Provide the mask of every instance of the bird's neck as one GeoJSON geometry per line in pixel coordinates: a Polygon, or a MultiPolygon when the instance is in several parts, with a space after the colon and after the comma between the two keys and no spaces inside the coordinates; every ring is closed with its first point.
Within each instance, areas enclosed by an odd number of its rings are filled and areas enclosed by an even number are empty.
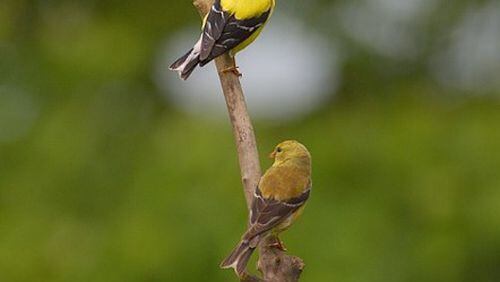
{"type": "Polygon", "coordinates": [[[298,157],[288,158],[278,161],[277,161],[272,165],[274,166],[289,167],[294,167],[299,169],[306,173],[310,174],[311,168],[311,159],[307,156],[303,156],[305,157],[298,157]]]}

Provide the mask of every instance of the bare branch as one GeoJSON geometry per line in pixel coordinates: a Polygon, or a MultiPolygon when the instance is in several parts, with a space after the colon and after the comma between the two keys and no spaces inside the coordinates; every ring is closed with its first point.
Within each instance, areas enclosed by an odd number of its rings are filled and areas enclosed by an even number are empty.
{"type": "MultiPolygon", "coordinates": [[[[215,62],[224,94],[236,144],[243,186],[248,209],[250,209],[253,198],[253,194],[261,176],[261,171],[255,135],[249,114],[247,108],[241,84],[238,76],[231,72],[222,72],[225,70],[235,66],[234,60],[229,55],[225,54],[215,59],[215,62]]],[[[270,236],[262,241],[259,247],[260,256],[258,264],[258,268],[263,275],[263,279],[258,278],[248,274],[244,274],[240,279],[247,282],[256,282],[260,281],[271,282],[293,282],[298,281],[301,273],[305,265],[300,258],[288,255],[284,252],[275,248],[269,247],[277,238],[270,236]]],[[[203,19],[208,12],[213,4],[213,0],[193,0],[193,3],[203,19]]]]}
{"type": "MultiPolygon", "coordinates": [[[[232,125],[238,153],[240,169],[247,205],[249,209],[253,198],[253,193],[258,184],[261,175],[261,171],[255,135],[246,104],[240,81],[238,76],[231,72],[224,73],[222,71],[235,66],[234,61],[229,55],[225,54],[215,59],[215,61],[227,106],[230,119],[232,125]]],[[[194,5],[198,10],[202,18],[208,13],[213,2],[212,0],[194,0],[194,5]]]]}

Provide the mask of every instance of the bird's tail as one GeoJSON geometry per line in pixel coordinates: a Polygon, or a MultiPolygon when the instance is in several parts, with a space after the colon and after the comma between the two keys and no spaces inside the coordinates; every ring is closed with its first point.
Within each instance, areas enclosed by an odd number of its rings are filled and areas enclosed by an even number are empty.
{"type": "Polygon", "coordinates": [[[168,69],[178,72],[181,79],[185,80],[189,78],[189,77],[196,67],[200,62],[199,58],[201,47],[201,38],[191,50],[190,50],[183,56],[174,62],[168,69]]]}
{"type": "Polygon", "coordinates": [[[250,246],[248,240],[242,240],[234,249],[229,256],[225,259],[223,261],[220,265],[221,268],[225,269],[229,268],[233,268],[238,275],[241,275],[245,270],[247,264],[255,248],[250,246]]]}

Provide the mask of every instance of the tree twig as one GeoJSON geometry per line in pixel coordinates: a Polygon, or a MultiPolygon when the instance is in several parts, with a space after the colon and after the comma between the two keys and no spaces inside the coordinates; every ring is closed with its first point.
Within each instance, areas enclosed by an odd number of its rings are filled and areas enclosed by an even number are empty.
{"type": "MultiPolygon", "coordinates": [[[[237,148],[241,175],[244,188],[244,192],[248,209],[250,209],[253,198],[253,194],[261,176],[261,171],[255,135],[249,114],[247,109],[245,99],[239,78],[235,73],[222,71],[235,66],[234,61],[229,55],[225,54],[215,59],[216,67],[219,75],[222,88],[224,94],[237,148]]],[[[258,268],[264,278],[261,279],[245,273],[240,279],[247,282],[256,282],[260,281],[271,282],[293,282],[298,281],[301,273],[305,265],[300,258],[288,255],[284,252],[276,248],[268,248],[277,238],[270,236],[261,242],[259,249],[259,255],[258,268]]],[[[203,19],[208,12],[213,4],[213,0],[192,0],[195,6],[203,19]]]]}
{"type": "MultiPolygon", "coordinates": [[[[242,88],[238,76],[231,72],[225,72],[222,71],[235,66],[234,61],[229,55],[225,54],[215,59],[216,66],[219,74],[220,80],[225,98],[230,119],[232,125],[237,147],[241,175],[244,188],[245,196],[248,209],[251,205],[254,191],[261,176],[261,171],[257,147],[256,140],[252,124],[248,112],[242,88]]],[[[194,4],[203,18],[211,7],[213,0],[194,0],[194,4]]]]}

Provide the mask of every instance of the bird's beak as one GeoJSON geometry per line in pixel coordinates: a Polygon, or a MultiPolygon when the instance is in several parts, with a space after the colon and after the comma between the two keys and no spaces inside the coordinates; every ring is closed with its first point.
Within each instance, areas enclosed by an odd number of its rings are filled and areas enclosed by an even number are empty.
{"type": "Polygon", "coordinates": [[[276,155],[276,151],[275,150],[273,151],[269,154],[269,158],[271,159],[275,159],[276,155]]]}

